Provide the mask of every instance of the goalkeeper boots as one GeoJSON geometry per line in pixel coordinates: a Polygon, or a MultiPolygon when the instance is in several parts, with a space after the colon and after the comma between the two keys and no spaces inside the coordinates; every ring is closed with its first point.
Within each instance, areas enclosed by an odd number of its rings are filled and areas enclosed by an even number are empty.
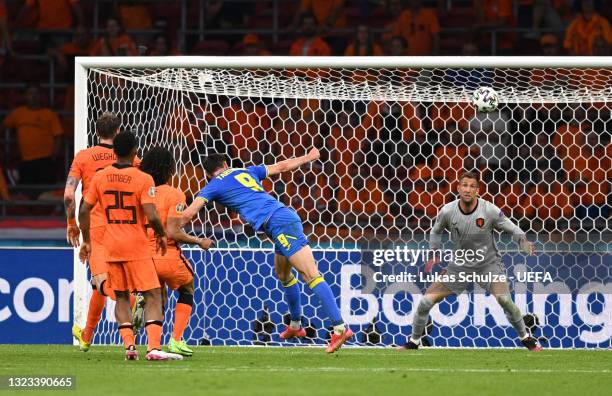
{"type": "Polygon", "coordinates": [[[184,340],[177,341],[173,338],[171,336],[168,346],[168,351],[172,353],[181,355],[186,356],[192,356],[194,351],[190,349],[184,340]]]}
{"type": "Polygon", "coordinates": [[[536,352],[543,350],[543,349],[538,340],[535,338],[531,336],[527,336],[527,337],[521,340],[522,344],[528,349],[531,351],[536,352]]]}
{"type": "Polygon", "coordinates": [[[296,337],[301,338],[306,336],[306,330],[302,327],[295,329],[290,326],[287,326],[285,330],[281,333],[280,334],[280,339],[285,340],[296,337]]]}
{"type": "Polygon", "coordinates": [[[173,360],[182,360],[183,356],[178,354],[165,352],[158,349],[154,349],[146,353],[146,360],[164,361],[173,360]]]}
{"type": "Polygon", "coordinates": [[[127,349],[126,347],[125,355],[125,359],[126,361],[131,360],[138,360],[138,352],[135,346],[134,345],[130,345],[127,349]]]}
{"type": "Polygon", "coordinates": [[[419,344],[416,343],[410,339],[404,345],[397,348],[397,349],[404,350],[415,350],[419,348],[419,344]]]}
{"type": "Polygon", "coordinates": [[[74,324],[72,328],[72,334],[74,337],[79,343],[79,349],[84,352],[86,352],[90,349],[91,343],[92,342],[87,342],[83,337],[83,330],[76,324],[74,324]]]}
{"type": "Polygon", "coordinates": [[[353,332],[347,327],[342,334],[335,334],[335,332],[332,332],[330,342],[326,349],[326,353],[332,353],[336,351],[341,348],[343,344],[353,336],[353,332]]]}

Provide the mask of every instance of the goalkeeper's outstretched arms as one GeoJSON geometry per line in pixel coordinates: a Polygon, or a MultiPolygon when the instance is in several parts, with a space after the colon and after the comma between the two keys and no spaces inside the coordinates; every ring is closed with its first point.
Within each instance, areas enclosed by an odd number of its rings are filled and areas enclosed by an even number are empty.
{"type": "Polygon", "coordinates": [[[513,238],[519,245],[521,251],[529,255],[534,254],[535,249],[533,244],[527,240],[525,232],[520,229],[520,227],[515,224],[505,216],[502,210],[492,203],[488,203],[488,217],[494,219],[493,224],[494,228],[499,231],[511,234],[513,238]]]}
{"type": "Polygon", "coordinates": [[[272,165],[266,166],[267,172],[267,176],[271,176],[286,172],[292,171],[298,168],[303,165],[316,160],[320,158],[320,154],[318,149],[312,148],[307,155],[299,157],[293,158],[278,162],[272,165]]]}

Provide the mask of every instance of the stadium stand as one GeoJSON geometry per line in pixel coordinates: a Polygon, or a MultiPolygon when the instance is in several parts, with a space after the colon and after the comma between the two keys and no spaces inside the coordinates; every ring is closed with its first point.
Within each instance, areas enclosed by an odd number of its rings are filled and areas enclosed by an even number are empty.
{"type": "MultiPolygon", "coordinates": [[[[63,229],[61,203],[55,192],[63,187],[52,183],[64,177],[73,154],[73,58],[82,55],[287,55],[394,55],[556,54],[609,55],[612,37],[609,23],[612,2],[584,0],[569,8],[566,1],[541,2],[532,0],[364,1],[271,0],[252,3],[238,0],[208,1],[206,10],[200,0],[82,1],[74,0],[34,1],[0,0],[0,115],[8,129],[0,134],[3,149],[0,155],[0,227],[12,227],[24,219],[47,225],[57,221],[63,229]],[[51,158],[49,177],[31,181],[20,167],[29,157],[10,129],[20,129],[10,112],[25,103],[27,84],[40,84],[41,101],[53,118],[52,136],[62,134],[63,150],[51,158]]],[[[327,130],[318,130],[304,121],[311,117],[328,117],[329,105],[302,100],[291,109],[277,109],[264,102],[250,110],[235,104],[201,109],[201,120],[172,117],[184,122],[180,129],[190,146],[196,147],[203,138],[193,125],[209,125],[212,132],[226,136],[226,153],[244,160],[243,151],[261,150],[257,158],[264,160],[271,155],[292,156],[292,148],[263,144],[270,133],[276,136],[272,140],[298,143],[326,142],[328,153],[350,175],[333,181],[312,179],[312,191],[295,194],[306,199],[292,203],[305,208],[324,207],[321,197],[330,193],[335,206],[348,213],[384,213],[395,200],[417,194],[419,205],[413,208],[415,216],[432,215],[454,187],[450,182],[467,163],[483,169],[487,163],[492,181],[497,179],[496,167],[510,167],[506,176],[525,168],[524,162],[492,163],[486,152],[495,153],[496,148],[478,144],[483,136],[474,136],[475,150],[453,144],[452,134],[459,134],[461,141],[469,141],[470,122],[475,116],[473,107],[454,103],[430,107],[428,113],[407,102],[389,109],[400,123],[390,124],[378,107],[388,105],[371,102],[354,122],[356,111],[327,130]],[[443,142],[432,148],[435,160],[431,163],[422,163],[417,152],[411,164],[392,158],[399,172],[380,181],[386,170],[363,154],[373,138],[384,156],[386,140],[411,150],[409,142],[417,141],[422,155],[429,139],[443,142]],[[302,111],[296,126],[282,116],[282,111],[302,111]],[[360,159],[372,165],[365,174],[352,170],[360,159]],[[401,187],[389,191],[388,180],[399,183],[401,187]],[[299,133],[288,134],[292,127],[299,133]]],[[[610,158],[610,139],[596,139],[598,146],[589,141],[609,129],[609,122],[577,125],[567,113],[557,122],[539,120],[558,119],[546,105],[534,103],[528,111],[533,125],[541,125],[549,142],[530,135],[526,125],[507,125],[508,131],[516,139],[544,147],[542,152],[528,151],[537,170],[537,157],[550,157],[551,149],[563,172],[540,175],[547,183],[531,186],[531,191],[522,191],[509,175],[495,188],[507,197],[502,209],[513,210],[516,216],[567,215],[569,210],[594,211],[607,214],[611,172],[605,175],[589,172],[595,162],[610,158]],[[531,194],[536,203],[528,203],[525,196],[531,194]]],[[[565,75],[567,83],[589,86],[609,77],[611,71],[597,71],[597,78],[591,75],[565,75]]],[[[459,74],[444,77],[465,86],[484,77],[459,74]]],[[[200,169],[186,169],[187,184],[194,186],[201,178],[200,169]]],[[[541,85],[548,71],[533,71],[532,84],[541,85]]],[[[609,112],[604,104],[595,105],[593,110],[609,112]]],[[[612,168],[599,162],[599,169],[612,168]]],[[[48,146],[43,156],[50,159],[48,146]]],[[[368,76],[355,76],[365,82],[368,76]]],[[[303,188],[289,185],[288,190],[303,188]]]]}

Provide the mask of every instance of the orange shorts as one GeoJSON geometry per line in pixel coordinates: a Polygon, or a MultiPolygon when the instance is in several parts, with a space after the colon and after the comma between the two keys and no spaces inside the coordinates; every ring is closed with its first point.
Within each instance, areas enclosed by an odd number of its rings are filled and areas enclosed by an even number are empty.
{"type": "Polygon", "coordinates": [[[143,292],[153,289],[160,288],[160,285],[152,258],[145,259],[117,262],[108,262],[108,273],[109,283],[112,289],[116,291],[143,292]]]}
{"type": "Polygon", "coordinates": [[[164,283],[171,289],[176,291],[179,287],[189,283],[193,280],[193,267],[185,257],[181,254],[179,257],[174,259],[158,258],[153,259],[160,283],[164,283]]]}
{"type": "Polygon", "coordinates": [[[108,272],[108,266],[106,260],[105,247],[104,249],[103,243],[105,231],[105,227],[96,227],[90,229],[91,251],[90,257],[88,261],[90,271],[92,276],[93,276],[108,272]]]}

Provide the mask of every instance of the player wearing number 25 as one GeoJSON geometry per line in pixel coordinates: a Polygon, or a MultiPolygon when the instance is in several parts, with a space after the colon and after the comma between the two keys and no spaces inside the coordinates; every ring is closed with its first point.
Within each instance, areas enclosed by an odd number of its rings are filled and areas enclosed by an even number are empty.
{"type": "Polygon", "coordinates": [[[299,284],[292,272],[292,268],[296,269],[320,301],[334,328],[330,343],[326,351],[331,354],[341,347],[353,334],[351,330],[345,327],[340,311],[330,287],[319,272],[304,232],[301,220],[295,211],[286,207],[262,189],[261,181],[267,177],[294,170],[319,158],[319,151],[313,148],[307,155],[282,161],[269,166],[253,166],[246,168],[230,168],[224,156],[219,154],[211,154],[202,162],[209,182],[198,194],[194,201],[183,213],[183,222],[190,221],[206,203],[215,201],[228,208],[235,211],[257,231],[263,231],[275,243],[275,269],[278,277],[282,284],[292,323],[279,335],[283,339],[303,337],[307,334],[301,325],[302,310],[299,284]]]}
{"type": "Polygon", "coordinates": [[[181,359],[180,355],[168,354],[161,351],[162,311],[161,289],[149,245],[145,225],[145,216],[155,233],[158,250],[165,255],[167,243],[166,233],[155,206],[156,191],[153,177],[132,166],[137,150],[137,140],[134,134],[129,132],[123,132],[116,135],[113,140],[113,149],[118,161],[95,174],[86,193],[79,214],[79,220],[83,237],[83,243],[80,254],[82,261],[90,255],[90,212],[98,202],[106,220],[106,229],[103,240],[108,266],[108,274],[110,285],[115,292],[117,302],[115,311],[120,333],[126,349],[126,360],[134,360],[138,357],[135,345],[129,296],[129,292],[142,292],[145,299],[145,327],[148,339],[148,347],[147,360],[158,360],[181,359]]]}

